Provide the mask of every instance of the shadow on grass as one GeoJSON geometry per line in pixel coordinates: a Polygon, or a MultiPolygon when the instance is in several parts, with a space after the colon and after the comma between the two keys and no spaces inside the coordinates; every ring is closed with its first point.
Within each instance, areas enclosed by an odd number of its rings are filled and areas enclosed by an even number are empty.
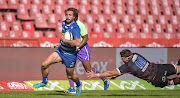
{"type": "Polygon", "coordinates": [[[69,96],[73,94],[66,94],[62,91],[56,91],[54,92],[49,92],[41,94],[37,94],[40,95],[58,95],[69,96]]]}

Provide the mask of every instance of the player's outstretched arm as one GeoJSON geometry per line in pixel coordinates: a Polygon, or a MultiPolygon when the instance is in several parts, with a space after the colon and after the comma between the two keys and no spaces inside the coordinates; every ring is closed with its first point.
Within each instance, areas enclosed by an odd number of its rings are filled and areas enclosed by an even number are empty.
{"type": "Polygon", "coordinates": [[[118,73],[117,69],[115,69],[111,71],[107,71],[102,73],[95,73],[92,71],[88,72],[88,73],[87,77],[90,78],[103,77],[111,77],[118,76],[119,75],[119,71],[118,73]]]}

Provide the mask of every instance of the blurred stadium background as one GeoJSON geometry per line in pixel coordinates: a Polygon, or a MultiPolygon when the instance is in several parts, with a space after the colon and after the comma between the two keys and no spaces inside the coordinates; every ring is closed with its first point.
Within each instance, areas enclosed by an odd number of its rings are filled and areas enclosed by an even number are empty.
{"type": "Polygon", "coordinates": [[[65,9],[69,7],[76,7],[79,11],[79,19],[85,24],[89,34],[90,39],[89,43],[91,47],[145,47],[179,47],[180,45],[179,41],[180,37],[180,0],[0,0],[0,11],[1,9],[0,18],[0,46],[3,47],[49,47],[51,43],[58,42],[61,35],[61,22],[65,19],[64,14],[65,9]]]}
{"type": "MultiPolygon", "coordinates": [[[[61,28],[62,22],[65,19],[64,12],[68,7],[73,7],[79,9],[79,20],[85,24],[88,32],[89,38],[88,42],[91,48],[91,65],[96,68],[101,72],[113,69],[120,66],[122,62],[119,57],[119,53],[122,49],[127,48],[133,51],[141,54],[151,61],[157,63],[171,63],[175,64],[180,57],[180,46],[180,0],[0,0],[0,65],[0,85],[0,92],[8,82],[16,80],[20,83],[25,83],[21,81],[36,80],[41,80],[40,66],[42,62],[53,50],[49,48],[41,48],[44,47],[49,47],[54,43],[59,42],[61,36],[62,26],[61,28]],[[31,47],[29,48],[21,48],[23,47],[31,47]],[[112,47],[114,48],[107,48],[112,47]],[[152,48],[145,48],[150,47],[152,48]],[[9,81],[2,81],[7,80],[9,81]]],[[[66,80],[65,69],[63,64],[56,64],[50,68],[53,70],[49,76],[49,80],[66,80]]],[[[87,78],[84,70],[80,61],[77,62],[75,73],[79,75],[82,80],[86,80],[87,78]]],[[[133,79],[137,80],[139,79],[128,74],[120,77],[116,80],[128,80],[133,79]]]]}

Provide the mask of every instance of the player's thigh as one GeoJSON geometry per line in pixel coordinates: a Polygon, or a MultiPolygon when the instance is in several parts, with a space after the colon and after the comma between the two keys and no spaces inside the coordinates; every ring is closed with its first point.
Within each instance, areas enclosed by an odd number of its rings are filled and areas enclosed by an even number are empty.
{"type": "Polygon", "coordinates": [[[163,88],[163,87],[168,85],[168,80],[167,76],[163,75],[164,74],[157,73],[155,78],[152,82],[152,83],[155,87],[159,87],[163,88]]]}
{"type": "Polygon", "coordinates": [[[170,76],[171,75],[176,74],[176,68],[171,64],[158,64],[158,73],[160,73],[166,76],[170,76]]]}
{"type": "Polygon", "coordinates": [[[53,53],[49,55],[43,63],[42,65],[45,66],[50,65],[56,63],[63,61],[62,60],[58,54],[59,53],[54,52],[53,53]]]}

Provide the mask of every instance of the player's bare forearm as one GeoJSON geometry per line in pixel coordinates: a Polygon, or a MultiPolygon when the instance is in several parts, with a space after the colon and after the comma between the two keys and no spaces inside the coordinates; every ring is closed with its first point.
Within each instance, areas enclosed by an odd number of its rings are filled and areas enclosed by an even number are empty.
{"type": "Polygon", "coordinates": [[[88,35],[89,34],[87,34],[83,36],[83,40],[81,42],[79,46],[79,48],[83,47],[87,42],[89,40],[88,35]]]}
{"type": "Polygon", "coordinates": [[[78,46],[79,48],[80,42],[81,44],[80,38],[77,38],[73,40],[65,40],[62,42],[67,43],[73,46],[78,46]]]}
{"type": "Polygon", "coordinates": [[[69,44],[73,46],[78,46],[78,48],[81,42],[81,39],[80,38],[76,38],[72,40],[69,40],[65,39],[65,36],[62,36],[61,38],[61,42],[62,41],[65,43],[69,44]]]}
{"type": "Polygon", "coordinates": [[[97,75],[99,77],[113,77],[119,75],[119,72],[116,70],[112,70],[114,71],[108,71],[101,73],[99,73],[99,76],[97,75]]]}
{"type": "Polygon", "coordinates": [[[119,71],[118,73],[117,69],[112,70],[114,71],[108,71],[101,73],[95,73],[92,71],[88,73],[88,77],[90,78],[103,77],[113,77],[119,75],[119,71]]]}

